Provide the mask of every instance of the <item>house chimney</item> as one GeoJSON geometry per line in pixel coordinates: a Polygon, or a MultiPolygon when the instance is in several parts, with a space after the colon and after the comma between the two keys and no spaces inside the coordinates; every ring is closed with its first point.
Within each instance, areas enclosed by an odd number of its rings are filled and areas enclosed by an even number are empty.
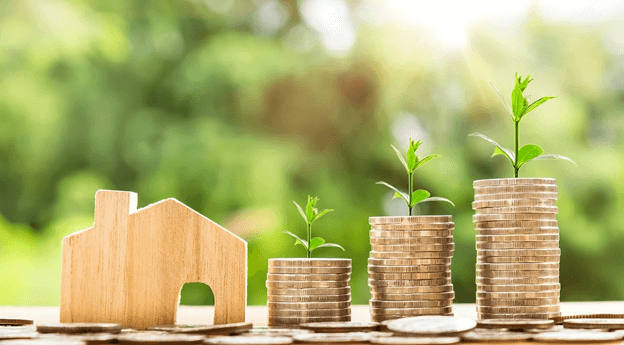
{"type": "Polygon", "coordinates": [[[130,213],[136,211],[137,207],[137,194],[133,192],[106,190],[97,190],[95,197],[95,214],[94,223],[95,227],[107,231],[121,227],[125,229],[127,224],[127,219],[130,213]]]}

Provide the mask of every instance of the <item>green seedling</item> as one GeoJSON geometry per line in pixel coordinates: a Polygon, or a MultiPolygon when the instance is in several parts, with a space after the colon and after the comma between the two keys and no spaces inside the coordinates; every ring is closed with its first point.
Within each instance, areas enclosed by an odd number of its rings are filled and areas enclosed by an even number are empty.
{"type": "Polygon", "coordinates": [[[523,93],[532,80],[528,75],[524,80],[516,72],[515,81],[515,86],[512,92],[512,104],[510,108],[501,93],[493,84],[492,86],[498,95],[504,106],[506,111],[510,116],[515,126],[515,149],[513,152],[499,144],[492,139],[480,133],[473,133],[469,135],[482,138],[495,146],[494,152],[492,157],[499,155],[505,156],[511,163],[514,169],[514,176],[517,178],[519,174],[519,169],[526,163],[538,160],[555,159],[561,159],[566,160],[576,165],[576,163],[566,156],[555,154],[549,154],[543,155],[543,150],[540,146],[531,144],[525,145],[519,148],[519,123],[523,117],[547,101],[557,97],[543,97],[532,103],[530,101],[530,96],[525,97],[523,93]]]}
{"type": "Polygon", "coordinates": [[[382,181],[376,182],[393,190],[395,193],[393,198],[402,198],[406,203],[408,207],[408,213],[411,217],[413,208],[416,205],[423,202],[436,201],[442,201],[447,202],[454,206],[454,205],[449,199],[438,197],[430,197],[430,193],[428,191],[421,189],[414,191],[413,178],[415,170],[434,158],[439,157],[439,155],[429,155],[421,160],[419,156],[416,155],[416,151],[422,143],[419,139],[416,143],[411,137],[405,160],[400,152],[395,146],[391,145],[405,169],[408,175],[408,194],[387,183],[382,181]]]}
{"type": "Polygon", "coordinates": [[[315,206],[319,199],[315,197],[308,196],[305,212],[301,207],[301,206],[294,201],[293,202],[296,206],[299,212],[305,221],[307,226],[307,240],[303,240],[291,232],[287,231],[282,231],[285,233],[295,238],[296,240],[295,245],[302,245],[306,250],[307,258],[311,258],[311,254],[315,249],[329,247],[335,247],[345,250],[342,246],[332,243],[326,243],[324,239],[319,237],[311,238],[311,231],[312,223],[324,215],[334,210],[330,209],[326,209],[319,212],[315,206]]]}

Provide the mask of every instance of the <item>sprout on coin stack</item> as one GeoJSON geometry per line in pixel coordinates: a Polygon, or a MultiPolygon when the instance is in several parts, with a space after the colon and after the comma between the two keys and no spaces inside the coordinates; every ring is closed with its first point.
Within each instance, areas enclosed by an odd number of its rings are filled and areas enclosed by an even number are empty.
{"type": "Polygon", "coordinates": [[[560,315],[559,299],[560,295],[559,272],[560,253],[559,244],[559,230],[556,219],[557,209],[556,205],[558,189],[554,178],[518,178],[519,169],[526,163],[544,159],[563,159],[575,163],[567,157],[559,155],[542,155],[543,149],[536,145],[519,146],[519,123],[524,116],[553,97],[543,97],[532,103],[523,94],[532,79],[520,77],[516,74],[511,107],[507,105],[501,93],[496,89],[515,125],[515,148],[513,152],[480,133],[470,134],[482,138],[496,146],[493,156],[503,155],[512,163],[515,178],[482,180],[474,181],[475,197],[473,204],[476,213],[473,217],[476,234],[477,264],[477,290],[476,305],[479,319],[546,319],[560,315]]]}
{"type": "Polygon", "coordinates": [[[324,215],[332,211],[328,209],[319,212],[316,206],[319,199],[308,196],[307,203],[305,209],[295,202],[296,207],[306,223],[306,240],[288,231],[283,232],[295,238],[295,245],[301,245],[306,251],[306,258],[270,259],[267,278],[268,320],[268,326],[285,326],[316,322],[351,321],[351,293],[350,289],[351,259],[333,259],[311,258],[313,251],[323,248],[332,247],[345,249],[335,243],[327,243],[320,237],[312,237],[312,224],[324,215]]]}
{"type": "Polygon", "coordinates": [[[450,200],[438,197],[431,197],[429,192],[421,189],[414,191],[413,177],[415,170],[439,155],[431,155],[421,159],[415,154],[422,142],[410,140],[406,158],[392,145],[408,175],[408,192],[406,193],[384,182],[377,182],[395,191],[394,197],[404,199],[408,208],[408,217],[369,217],[370,228],[371,248],[368,269],[371,294],[370,307],[373,321],[380,322],[394,319],[420,315],[452,315],[452,303],[454,296],[450,267],[452,255],[454,249],[453,236],[454,225],[451,216],[412,216],[412,209],[419,203],[431,201],[443,201],[452,204],[450,200]]]}

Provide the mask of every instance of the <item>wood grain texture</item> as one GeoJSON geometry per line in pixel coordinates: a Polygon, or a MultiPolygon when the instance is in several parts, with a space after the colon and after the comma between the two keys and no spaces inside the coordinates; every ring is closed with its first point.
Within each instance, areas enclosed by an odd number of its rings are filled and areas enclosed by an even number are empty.
{"type": "MultiPolygon", "coordinates": [[[[167,199],[137,210],[137,194],[130,192],[100,190],[96,194],[95,220],[93,227],[65,237],[63,241],[60,322],[116,322],[128,327],[143,329],[151,325],[164,325],[175,324],[181,288],[185,283],[198,282],[207,284],[215,295],[214,324],[221,324],[245,321],[247,274],[247,243],[217,224],[174,199],[167,199]]],[[[197,323],[211,323],[199,319],[197,323]]]]}

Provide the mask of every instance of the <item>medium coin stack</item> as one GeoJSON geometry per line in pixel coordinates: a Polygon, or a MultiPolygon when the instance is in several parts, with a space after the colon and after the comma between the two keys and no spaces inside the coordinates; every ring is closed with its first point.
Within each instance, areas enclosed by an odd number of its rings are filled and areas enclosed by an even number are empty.
{"type": "Polygon", "coordinates": [[[349,285],[351,272],[351,259],[269,259],[267,283],[268,326],[281,326],[298,325],[303,323],[320,322],[351,321],[351,290],[349,285]]]}
{"type": "Polygon", "coordinates": [[[368,219],[371,226],[370,237],[372,249],[370,253],[368,268],[369,278],[368,282],[371,292],[370,308],[373,321],[377,322],[413,316],[428,315],[452,315],[452,304],[454,296],[450,266],[454,249],[453,234],[454,225],[451,216],[411,216],[407,217],[372,217],[368,219]]]}
{"type": "Polygon", "coordinates": [[[476,243],[477,257],[476,272],[477,294],[476,299],[478,319],[545,319],[560,316],[560,295],[559,272],[560,255],[559,242],[559,230],[556,218],[557,185],[555,179],[545,178],[513,178],[511,179],[495,179],[474,181],[475,197],[472,208],[477,212],[473,217],[476,234],[476,243]]]}

